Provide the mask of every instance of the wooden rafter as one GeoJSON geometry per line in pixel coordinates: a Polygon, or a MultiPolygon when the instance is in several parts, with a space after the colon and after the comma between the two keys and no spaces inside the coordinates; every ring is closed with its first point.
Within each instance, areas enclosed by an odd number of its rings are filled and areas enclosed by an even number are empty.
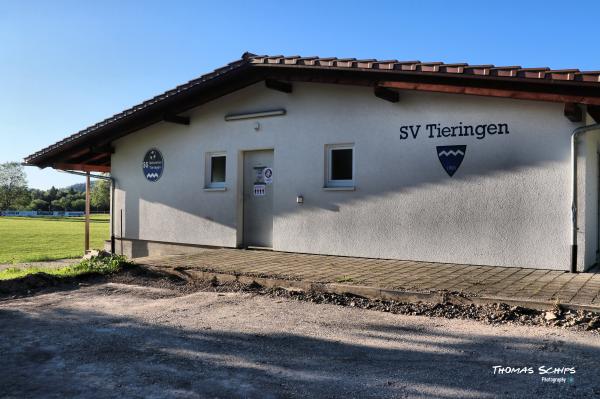
{"type": "Polygon", "coordinates": [[[88,162],[92,162],[96,161],[100,159],[106,158],[110,158],[111,153],[98,153],[94,155],[93,155],[85,160],[86,164],[88,162]]]}
{"type": "Polygon", "coordinates": [[[94,154],[112,154],[115,152],[113,147],[109,145],[106,145],[102,146],[94,146],[90,147],[89,152],[90,152],[94,154]]]}
{"type": "Polygon", "coordinates": [[[596,123],[600,123],[600,106],[590,105],[587,107],[587,111],[589,115],[593,118],[596,123]]]}
{"type": "Polygon", "coordinates": [[[111,167],[108,165],[81,164],[58,163],[53,165],[53,168],[63,170],[72,170],[88,172],[97,172],[106,173],[111,171],[111,167]]]}
{"type": "Polygon", "coordinates": [[[434,92],[483,96],[507,98],[524,100],[543,101],[569,103],[575,103],[596,105],[600,105],[600,97],[578,96],[561,94],[512,90],[497,89],[478,87],[425,83],[387,81],[379,83],[378,87],[434,92]]]}
{"type": "Polygon", "coordinates": [[[396,91],[383,87],[375,87],[374,90],[374,95],[377,97],[390,102],[395,103],[399,101],[399,93],[396,91]]]}
{"type": "Polygon", "coordinates": [[[290,93],[294,90],[291,83],[279,80],[271,79],[266,79],[265,82],[265,86],[270,89],[286,93],[290,93]]]}
{"type": "Polygon", "coordinates": [[[162,119],[166,122],[183,125],[190,125],[190,118],[185,116],[180,116],[172,114],[165,114],[162,119]]]}
{"type": "Polygon", "coordinates": [[[565,103],[564,110],[564,116],[572,122],[581,122],[583,119],[583,113],[581,108],[578,104],[572,103],[565,103]]]}

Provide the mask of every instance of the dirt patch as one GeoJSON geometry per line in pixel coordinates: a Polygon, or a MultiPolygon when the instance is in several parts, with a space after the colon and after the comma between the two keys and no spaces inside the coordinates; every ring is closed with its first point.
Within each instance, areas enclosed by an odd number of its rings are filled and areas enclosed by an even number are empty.
{"type": "Polygon", "coordinates": [[[548,326],[576,330],[592,331],[600,334],[600,314],[587,311],[574,311],[562,309],[558,306],[547,311],[536,310],[518,306],[512,306],[501,303],[486,305],[460,305],[449,303],[432,304],[423,302],[409,303],[396,301],[376,300],[348,294],[338,294],[314,291],[308,292],[300,289],[268,288],[255,283],[248,285],[237,282],[229,283],[221,283],[216,279],[191,281],[182,279],[170,278],[166,275],[158,275],[153,272],[143,274],[145,269],[140,268],[138,273],[114,276],[118,282],[134,284],[142,284],[162,288],[170,288],[185,294],[197,291],[230,292],[242,292],[279,298],[283,298],[320,304],[329,304],[352,307],[404,315],[414,315],[452,319],[474,320],[492,325],[513,324],[532,326],[548,326]]]}
{"type": "Polygon", "coordinates": [[[509,323],[532,326],[539,325],[600,332],[600,314],[592,312],[564,310],[559,307],[548,311],[542,311],[499,303],[487,305],[459,305],[448,303],[431,304],[422,302],[408,303],[393,301],[374,300],[349,294],[344,295],[316,292],[306,292],[301,290],[275,289],[265,289],[261,287],[245,287],[244,290],[272,296],[277,296],[316,303],[323,303],[354,307],[397,314],[447,318],[454,319],[476,320],[488,324],[505,324],[509,323]]]}
{"type": "Polygon", "coordinates": [[[19,278],[8,280],[0,280],[0,300],[12,299],[57,291],[75,289],[82,286],[112,282],[147,286],[159,288],[174,288],[183,293],[192,288],[189,284],[173,275],[167,275],[152,271],[134,265],[128,266],[121,272],[110,275],[104,275],[97,273],[90,273],[72,277],[61,277],[43,273],[38,273],[29,275],[19,278]]]}
{"type": "Polygon", "coordinates": [[[73,287],[82,282],[95,280],[98,276],[90,275],[84,275],[76,277],[59,277],[44,273],[35,273],[23,277],[7,280],[0,280],[0,298],[15,298],[35,294],[44,291],[49,291],[73,287]]]}
{"type": "Polygon", "coordinates": [[[434,304],[422,302],[410,303],[396,301],[376,300],[349,294],[338,294],[314,291],[306,291],[298,289],[268,288],[255,283],[249,285],[237,282],[229,283],[221,283],[216,279],[208,280],[196,280],[170,279],[163,275],[158,278],[150,272],[143,281],[135,282],[140,275],[130,275],[120,282],[129,283],[140,283],[147,285],[179,290],[183,294],[199,291],[230,292],[242,292],[316,303],[339,305],[404,315],[413,315],[454,319],[474,320],[492,325],[513,324],[532,326],[548,326],[580,331],[591,331],[600,334],[600,314],[594,312],[565,310],[558,307],[543,311],[500,303],[485,305],[477,305],[473,304],[465,305],[453,304],[449,302],[434,304]]]}
{"type": "Polygon", "coordinates": [[[421,302],[411,303],[383,300],[376,300],[349,294],[338,294],[314,291],[306,291],[298,289],[268,288],[255,283],[247,285],[236,282],[220,283],[217,279],[207,280],[189,280],[155,270],[133,265],[119,273],[107,276],[99,275],[86,275],[68,278],[60,278],[42,273],[8,281],[0,281],[0,299],[9,299],[60,290],[67,290],[93,284],[112,283],[150,287],[169,290],[180,295],[185,295],[200,291],[217,292],[240,292],[279,298],[283,298],[320,304],[329,304],[352,307],[396,314],[447,318],[452,319],[474,320],[492,325],[513,324],[529,326],[547,326],[579,331],[585,330],[600,334],[600,314],[595,312],[566,310],[559,307],[543,311],[500,303],[486,305],[441,303],[435,304],[421,302]]]}

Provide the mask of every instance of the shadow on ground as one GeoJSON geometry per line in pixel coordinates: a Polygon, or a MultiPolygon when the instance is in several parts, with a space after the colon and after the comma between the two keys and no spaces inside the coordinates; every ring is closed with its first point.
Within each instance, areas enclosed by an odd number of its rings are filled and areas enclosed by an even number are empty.
{"type": "MultiPolygon", "coordinates": [[[[273,305],[273,333],[264,334],[240,324],[238,330],[212,329],[200,321],[193,326],[178,324],[177,312],[185,312],[175,305],[171,310],[173,317],[161,312],[151,321],[141,321],[139,317],[113,315],[99,311],[83,311],[52,305],[52,300],[42,308],[25,310],[4,305],[0,308],[0,348],[3,370],[0,374],[0,396],[9,398],[116,397],[220,397],[274,398],[279,397],[431,397],[442,398],[475,397],[598,397],[600,390],[597,369],[600,346],[567,341],[551,336],[496,336],[490,333],[453,331],[428,318],[428,323],[390,323],[391,314],[378,319],[376,312],[346,309],[342,312],[357,312],[358,324],[342,316],[329,326],[329,319],[305,321],[315,324],[311,334],[278,325],[277,316],[284,306],[293,306],[301,312],[326,305],[299,304],[262,298],[273,305]],[[529,366],[577,367],[576,374],[565,384],[542,383],[539,375],[492,375],[493,365],[520,367],[529,366]]],[[[219,307],[242,306],[228,296],[222,297],[201,311],[216,312],[219,307]]],[[[223,317],[251,319],[265,316],[241,311],[223,317]]],[[[193,305],[194,294],[173,299],[193,305]]]]}

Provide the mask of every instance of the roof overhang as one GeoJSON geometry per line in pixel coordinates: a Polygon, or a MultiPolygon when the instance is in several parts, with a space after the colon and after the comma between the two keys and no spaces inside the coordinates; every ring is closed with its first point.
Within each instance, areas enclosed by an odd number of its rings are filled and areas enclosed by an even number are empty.
{"type": "Polygon", "coordinates": [[[451,64],[366,60],[307,57],[258,56],[246,53],[241,59],[155,97],[70,136],[25,158],[25,164],[67,170],[110,172],[111,143],[121,137],[162,121],[186,124],[186,119],[180,116],[191,109],[255,83],[268,79],[286,82],[312,82],[367,86],[388,90],[416,90],[543,101],[584,104],[597,111],[600,106],[600,72],[580,72],[576,70],[551,71],[547,68],[534,68],[479,66],[470,66],[466,64],[451,64]]]}

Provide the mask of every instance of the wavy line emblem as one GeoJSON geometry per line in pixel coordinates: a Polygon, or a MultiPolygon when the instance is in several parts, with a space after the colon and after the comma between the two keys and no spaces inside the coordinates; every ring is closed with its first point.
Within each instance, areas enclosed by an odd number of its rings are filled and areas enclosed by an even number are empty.
{"type": "Polygon", "coordinates": [[[466,145],[452,145],[450,146],[438,146],[436,147],[438,158],[442,166],[447,173],[451,177],[456,173],[462,162],[466,153],[466,145]]]}

